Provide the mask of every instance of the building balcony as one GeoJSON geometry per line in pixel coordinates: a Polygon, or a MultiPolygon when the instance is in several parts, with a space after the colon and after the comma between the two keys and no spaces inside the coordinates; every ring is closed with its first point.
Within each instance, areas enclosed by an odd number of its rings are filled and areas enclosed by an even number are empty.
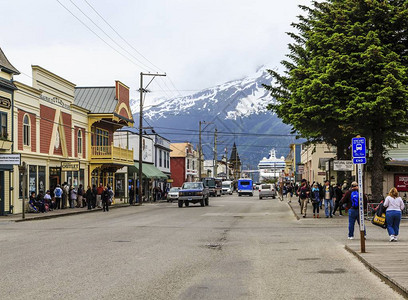
{"type": "Polygon", "coordinates": [[[130,150],[123,148],[111,145],[112,146],[91,146],[91,163],[111,164],[128,165],[134,165],[134,161],[133,150],[130,150]]]}

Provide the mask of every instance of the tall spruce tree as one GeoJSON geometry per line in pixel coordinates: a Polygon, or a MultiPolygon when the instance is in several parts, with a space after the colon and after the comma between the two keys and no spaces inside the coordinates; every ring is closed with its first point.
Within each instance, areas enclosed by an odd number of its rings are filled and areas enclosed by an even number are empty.
{"type": "Polygon", "coordinates": [[[393,144],[408,141],[408,1],[396,0],[329,0],[321,2],[313,2],[310,7],[300,6],[307,14],[298,17],[299,22],[291,24],[297,32],[289,34],[294,41],[289,46],[288,60],[282,61],[284,69],[283,74],[269,70],[274,79],[272,85],[266,87],[277,102],[269,106],[285,123],[293,125],[293,129],[312,142],[323,141],[338,147],[337,158],[344,158],[353,136],[360,135],[368,138],[371,151],[369,162],[371,173],[371,188],[374,199],[379,199],[383,193],[383,175],[386,153],[385,148],[393,144]]]}

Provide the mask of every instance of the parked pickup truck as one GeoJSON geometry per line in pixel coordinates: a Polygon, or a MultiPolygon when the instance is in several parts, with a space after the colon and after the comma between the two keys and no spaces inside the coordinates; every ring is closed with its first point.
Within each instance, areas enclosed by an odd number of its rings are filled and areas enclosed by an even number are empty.
{"type": "Polygon", "coordinates": [[[200,203],[201,206],[208,206],[209,204],[209,191],[208,187],[205,187],[202,182],[185,182],[179,191],[178,206],[178,207],[182,207],[184,202],[186,207],[188,207],[190,203],[200,203]]]}

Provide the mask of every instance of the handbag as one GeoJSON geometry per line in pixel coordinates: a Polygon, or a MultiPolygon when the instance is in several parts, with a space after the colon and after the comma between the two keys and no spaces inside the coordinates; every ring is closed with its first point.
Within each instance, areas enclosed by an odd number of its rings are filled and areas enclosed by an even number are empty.
{"type": "Polygon", "coordinates": [[[386,229],[387,227],[386,221],[386,217],[385,213],[382,213],[381,216],[377,216],[379,215],[375,214],[371,222],[374,225],[381,227],[381,228],[386,229]]]}

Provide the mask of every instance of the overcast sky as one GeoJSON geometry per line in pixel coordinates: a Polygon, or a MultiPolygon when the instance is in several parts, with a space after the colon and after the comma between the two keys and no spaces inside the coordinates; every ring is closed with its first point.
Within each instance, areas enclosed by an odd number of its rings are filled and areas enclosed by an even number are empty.
{"type": "MultiPolygon", "coordinates": [[[[120,80],[131,87],[133,97],[137,97],[136,91],[139,87],[139,75],[141,71],[166,72],[169,77],[154,81],[150,87],[152,91],[146,100],[152,102],[155,97],[165,92],[167,96],[176,96],[180,92],[184,94],[252,74],[261,64],[273,68],[277,67],[287,52],[287,45],[290,41],[285,32],[294,30],[289,26],[300,12],[297,4],[309,4],[309,0],[151,0],[40,0],[36,1],[24,0],[0,0],[3,28],[0,35],[0,46],[13,65],[21,72],[31,76],[31,64],[39,65],[80,86],[112,86],[115,80],[120,80]],[[86,1],[133,47],[125,43],[91,8],[86,1]],[[79,18],[102,38],[104,42],[77,20],[72,14],[79,18]],[[104,33],[85,16],[87,16],[106,32],[104,33]],[[74,2],[85,14],[81,13],[73,4],[74,2]],[[66,6],[72,13],[68,12],[62,5],[66,6]],[[150,61],[145,60],[140,53],[150,61]]],[[[30,84],[32,79],[22,74],[14,79],[30,84]]]]}

